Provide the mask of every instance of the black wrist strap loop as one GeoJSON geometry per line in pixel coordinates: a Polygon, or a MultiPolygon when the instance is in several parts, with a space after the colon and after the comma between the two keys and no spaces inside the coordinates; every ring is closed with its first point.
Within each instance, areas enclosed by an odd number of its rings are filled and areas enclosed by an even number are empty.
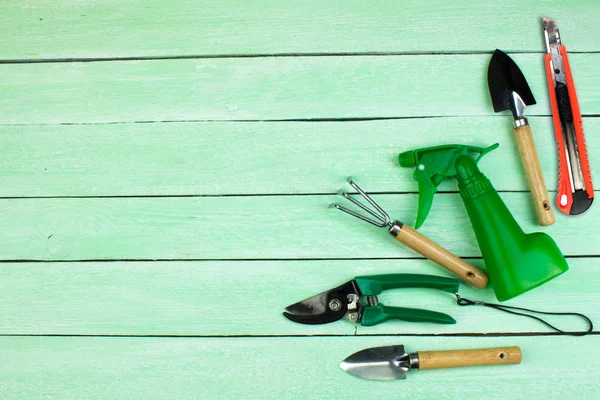
{"type": "Polygon", "coordinates": [[[583,336],[593,332],[593,322],[585,315],[580,313],[566,312],[548,312],[540,311],[518,307],[482,302],[483,301],[474,301],[461,297],[456,291],[455,293],[457,300],[457,305],[462,306],[479,305],[492,308],[512,314],[528,317],[539,321],[556,331],[567,335],[578,336],[583,336]],[[545,320],[531,314],[555,315],[562,316],[576,316],[586,320],[589,326],[588,330],[584,331],[564,331],[556,327],[545,320]],[[525,311],[523,312],[518,312],[513,310],[525,311]]]}

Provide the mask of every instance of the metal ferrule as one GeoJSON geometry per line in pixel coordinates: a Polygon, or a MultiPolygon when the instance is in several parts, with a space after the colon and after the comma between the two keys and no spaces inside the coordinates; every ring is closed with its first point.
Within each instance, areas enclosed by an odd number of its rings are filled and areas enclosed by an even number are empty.
{"type": "Polygon", "coordinates": [[[419,369],[419,361],[418,352],[414,352],[416,353],[409,353],[410,367],[412,369],[419,369]]]}
{"type": "Polygon", "coordinates": [[[517,128],[528,125],[528,121],[527,118],[523,117],[516,119],[513,122],[514,129],[515,128],[517,128]]]}
{"type": "Polygon", "coordinates": [[[398,235],[403,227],[403,223],[399,221],[393,221],[388,231],[389,234],[395,237],[398,235]]]}

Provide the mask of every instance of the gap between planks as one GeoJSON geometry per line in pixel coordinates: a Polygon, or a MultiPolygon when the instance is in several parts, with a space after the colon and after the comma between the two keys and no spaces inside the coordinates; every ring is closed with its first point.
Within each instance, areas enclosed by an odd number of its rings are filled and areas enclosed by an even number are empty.
{"type": "MultiPolygon", "coordinates": [[[[438,51],[392,52],[321,52],[317,53],[305,52],[250,54],[232,54],[196,55],[164,56],[94,57],[54,58],[30,59],[0,59],[0,64],[21,64],[44,63],[97,62],[163,60],[196,59],[228,59],[251,58],[269,58],[292,57],[302,58],[317,57],[355,57],[378,56],[399,56],[462,55],[472,55],[491,54],[495,51],[479,51],[460,50],[456,51],[438,51]]],[[[508,51],[507,54],[545,54],[545,51],[508,51]]],[[[587,51],[571,52],[568,53],[593,54],[598,54],[598,51],[587,51]]]]}
{"type": "MultiPolygon", "coordinates": [[[[0,197],[0,200],[51,199],[99,199],[104,198],[108,199],[131,198],[209,198],[232,197],[289,197],[312,196],[334,196],[338,193],[330,192],[314,192],[309,193],[238,193],[216,194],[192,194],[170,195],[101,195],[95,196],[87,195],[77,196],[73,195],[69,196],[12,196],[0,197]]],[[[370,191],[368,196],[377,195],[418,195],[419,191],[370,191]]],[[[499,193],[528,193],[528,190],[495,190],[499,193]]],[[[449,194],[454,195],[460,193],[458,191],[437,191],[436,194],[449,194]]],[[[359,195],[355,192],[346,192],[351,195],[359,195]]],[[[548,193],[556,193],[556,190],[548,190],[548,193]]],[[[595,189],[594,193],[599,192],[595,189]]]]}
{"type": "MultiPolygon", "coordinates": [[[[252,58],[289,58],[293,57],[298,58],[321,57],[343,57],[398,56],[429,56],[433,55],[438,56],[472,55],[493,54],[494,50],[487,51],[483,51],[455,50],[457,51],[430,51],[386,52],[321,52],[317,53],[305,52],[293,53],[235,54],[191,55],[167,56],[95,57],[53,58],[31,59],[0,59],[0,64],[26,64],[49,63],[76,63],[99,62],[140,61],[168,60],[191,59],[229,59],[252,58]]],[[[546,51],[531,51],[514,50],[505,52],[508,54],[546,54],[546,51]]],[[[600,51],[569,51],[569,54],[600,54],[600,51]]]]}
{"type": "MultiPolygon", "coordinates": [[[[90,259],[68,260],[23,259],[14,259],[0,260],[0,264],[3,263],[22,264],[27,263],[63,263],[67,264],[72,263],[137,263],[142,262],[146,263],[179,262],[286,262],[309,261],[370,261],[393,260],[401,261],[412,260],[426,260],[426,257],[333,257],[329,258],[323,257],[309,257],[305,258],[235,258],[229,259],[223,258],[213,259],[215,258],[195,259],[181,259],[177,258],[173,259],[136,259],[132,258],[126,259],[90,259]]],[[[576,255],[563,255],[567,259],[579,259],[592,258],[590,259],[600,258],[600,255],[590,254],[578,254],[576,255]]],[[[482,256],[463,256],[462,259],[467,260],[482,260],[482,256]]]]}
{"type": "MultiPolygon", "coordinates": [[[[380,117],[363,117],[301,118],[275,119],[243,119],[221,120],[217,119],[163,120],[111,121],[113,122],[72,122],[50,123],[37,123],[25,124],[17,123],[13,124],[9,123],[0,123],[0,127],[23,126],[75,126],[98,125],[115,125],[138,124],[160,124],[183,123],[287,123],[291,122],[306,123],[343,123],[358,122],[381,121],[430,119],[454,119],[477,118],[505,118],[504,114],[498,113],[491,115],[482,115],[478,114],[466,115],[426,115],[400,116],[394,117],[390,116],[380,117]]],[[[535,114],[531,113],[527,117],[551,118],[551,115],[543,114],[535,114]]],[[[599,118],[600,114],[582,114],[582,118],[599,118]]]]}
{"type": "MultiPolygon", "coordinates": [[[[372,334],[308,334],[304,335],[298,334],[260,334],[252,335],[248,334],[230,335],[192,335],[186,334],[182,335],[172,334],[145,334],[141,335],[129,334],[55,334],[51,333],[29,334],[0,334],[0,337],[61,337],[68,338],[72,337],[95,338],[185,338],[211,339],[266,338],[336,338],[359,337],[427,337],[435,338],[440,337],[536,337],[541,336],[545,337],[550,336],[583,336],[557,332],[499,332],[479,333],[466,332],[462,333],[439,333],[441,334],[413,333],[391,334],[390,333],[372,334]]],[[[600,331],[593,331],[585,335],[599,335],[600,331]]]]}

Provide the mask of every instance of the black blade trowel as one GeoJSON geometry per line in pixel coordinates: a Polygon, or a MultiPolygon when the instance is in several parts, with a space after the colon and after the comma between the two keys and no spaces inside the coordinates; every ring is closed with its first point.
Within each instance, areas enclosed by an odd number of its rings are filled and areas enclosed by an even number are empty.
{"type": "Polygon", "coordinates": [[[536,104],[535,99],[520,69],[510,57],[500,50],[496,50],[491,58],[488,69],[488,85],[495,112],[510,110],[514,118],[513,125],[519,151],[533,200],[538,221],[540,225],[545,226],[553,224],[555,220],[546,188],[538,155],[535,146],[530,126],[524,115],[525,106],[536,104]]]}

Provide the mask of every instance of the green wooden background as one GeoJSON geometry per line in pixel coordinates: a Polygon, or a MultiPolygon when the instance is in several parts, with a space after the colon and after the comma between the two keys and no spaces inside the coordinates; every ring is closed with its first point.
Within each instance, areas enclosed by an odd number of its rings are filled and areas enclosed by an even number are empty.
{"type": "MultiPolygon", "coordinates": [[[[569,273],[506,304],[560,311],[580,311],[600,322],[598,223],[600,210],[596,205],[580,218],[558,215],[555,226],[538,228],[507,116],[493,114],[485,79],[489,56],[496,47],[509,52],[523,70],[539,103],[527,109],[552,198],[556,187],[556,154],[545,84],[540,16],[555,17],[571,56],[594,173],[600,169],[600,89],[600,43],[597,39],[599,1],[382,1],[330,0],[309,1],[75,0],[4,0],[0,5],[0,387],[1,399],[166,399],[341,399],[419,398],[504,399],[594,398],[600,385],[600,336],[577,338],[549,333],[543,325],[486,309],[457,307],[449,294],[415,289],[385,293],[383,303],[423,307],[453,314],[459,324],[447,326],[393,322],[365,329],[344,321],[322,326],[295,325],[280,316],[284,306],[363,274],[414,272],[447,275],[442,269],[394,242],[382,231],[327,208],[350,174],[395,217],[414,223],[417,205],[416,182],[394,162],[398,152],[437,144],[501,145],[480,163],[525,231],[543,230],[553,236],[569,260],[569,273]],[[416,372],[403,382],[366,382],[343,373],[336,365],[346,356],[365,347],[400,343],[414,350],[520,345],[525,356],[520,366],[416,372]]],[[[478,266],[484,265],[454,184],[444,183],[422,232],[478,266]]],[[[492,289],[480,291],[462,285],[463,295],[493,302],[492,289]]]]}

